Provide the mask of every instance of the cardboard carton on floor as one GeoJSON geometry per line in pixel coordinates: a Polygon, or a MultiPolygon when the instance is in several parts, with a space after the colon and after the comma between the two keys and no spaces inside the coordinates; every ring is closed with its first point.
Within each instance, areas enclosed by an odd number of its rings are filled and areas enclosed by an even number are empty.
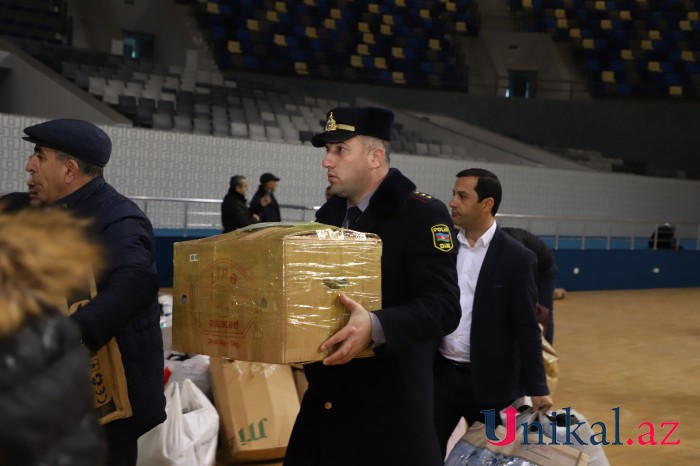
{"type": "Polygon", "coordinates": [[[210,372],[214,401],[220,420],[220,451],[222,461],[231,462],[272,460],[284,457],[295,420],[300,408],[298,397],[290,366],[229,360],[224,358],[211,357],[210,372]]]}
{"type": "Polygon", "coordinates": [[[343,292],[369,310],[381,309],[381,241],[375,234],[355,232],[317,223],[270,223],[255,225],[229,233],[192,241],[174,243],[174,269],[173,350],[242,360],[282,364],[321,360],[328,355],[319,350],[320,344],[344,326],[349,314],[339,302],[338,295],[343,292]]]}

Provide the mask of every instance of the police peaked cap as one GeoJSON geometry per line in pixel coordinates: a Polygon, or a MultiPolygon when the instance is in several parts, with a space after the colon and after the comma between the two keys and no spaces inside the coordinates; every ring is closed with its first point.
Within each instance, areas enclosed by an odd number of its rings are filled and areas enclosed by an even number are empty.
{"type": "Polygon", "coordinates": [[[359,135],[369,136],[388,141],[392,140],[392,128],[394,120],[394,114],[391,110],[375,107],[335,107],[327,113],[327,120],[324,132],[313,136],[311,140],[314,147],[321,147],[328,143],[338,143],[359,135]]]}

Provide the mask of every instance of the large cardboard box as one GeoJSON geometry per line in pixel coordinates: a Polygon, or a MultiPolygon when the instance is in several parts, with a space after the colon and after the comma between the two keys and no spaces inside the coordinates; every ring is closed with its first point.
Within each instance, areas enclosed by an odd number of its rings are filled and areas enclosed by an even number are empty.
{"type": "Polygon", "coordinates": [[[295,420],[300,408],[296,389],[290,366],[229,360],[215,357],[211,358],[210,371],[214,403],[219,414],[222,460],[229,462],[254,461],[278,459],[284,457],[295,420]]]}
{"type": "Polygon", "coordinates": [[[369,310],[381,309],[381,240],[374,234],[355,232],[317,223],[287,224],[270,223],[256,225],[225,234],[197,240],[174,243],[174,269],[173,350],[242,360],[281,364],[321,360],[328,355],[318,349],[322,343],[346,324],[349,315],[337,296],[343,292],[369,310]]]}

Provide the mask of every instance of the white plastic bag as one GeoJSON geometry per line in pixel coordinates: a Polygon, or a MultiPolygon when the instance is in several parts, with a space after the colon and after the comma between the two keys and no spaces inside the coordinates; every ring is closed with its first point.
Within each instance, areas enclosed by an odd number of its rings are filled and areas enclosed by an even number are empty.
{"type": "Polygon", "coordinates": [[[213,466],[215,461],[219,423],[219,417],[215,408],[203,393],[189,378],[180,383],[176,382],[169,384],[165,391],[167,420],[138,439],[138,466],[213,466]]]}

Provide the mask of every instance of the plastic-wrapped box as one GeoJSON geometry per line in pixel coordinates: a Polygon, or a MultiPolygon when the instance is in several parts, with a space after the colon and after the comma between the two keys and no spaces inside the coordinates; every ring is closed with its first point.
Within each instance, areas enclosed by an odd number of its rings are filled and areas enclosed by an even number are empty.
{"type": "Polygon", "coordinates": [[[270,223],[255,225],[229,233],[192,241],[174,243],[173,324],[173,350],[276,364],[315,361],[328,356],[319,350],[320,344],[345,325],[349,314],[339,301],[338,295],[343,292],[369,310],[381,309],[381,240],[374,234],[357,232],[317,223],[270,223]]]}

